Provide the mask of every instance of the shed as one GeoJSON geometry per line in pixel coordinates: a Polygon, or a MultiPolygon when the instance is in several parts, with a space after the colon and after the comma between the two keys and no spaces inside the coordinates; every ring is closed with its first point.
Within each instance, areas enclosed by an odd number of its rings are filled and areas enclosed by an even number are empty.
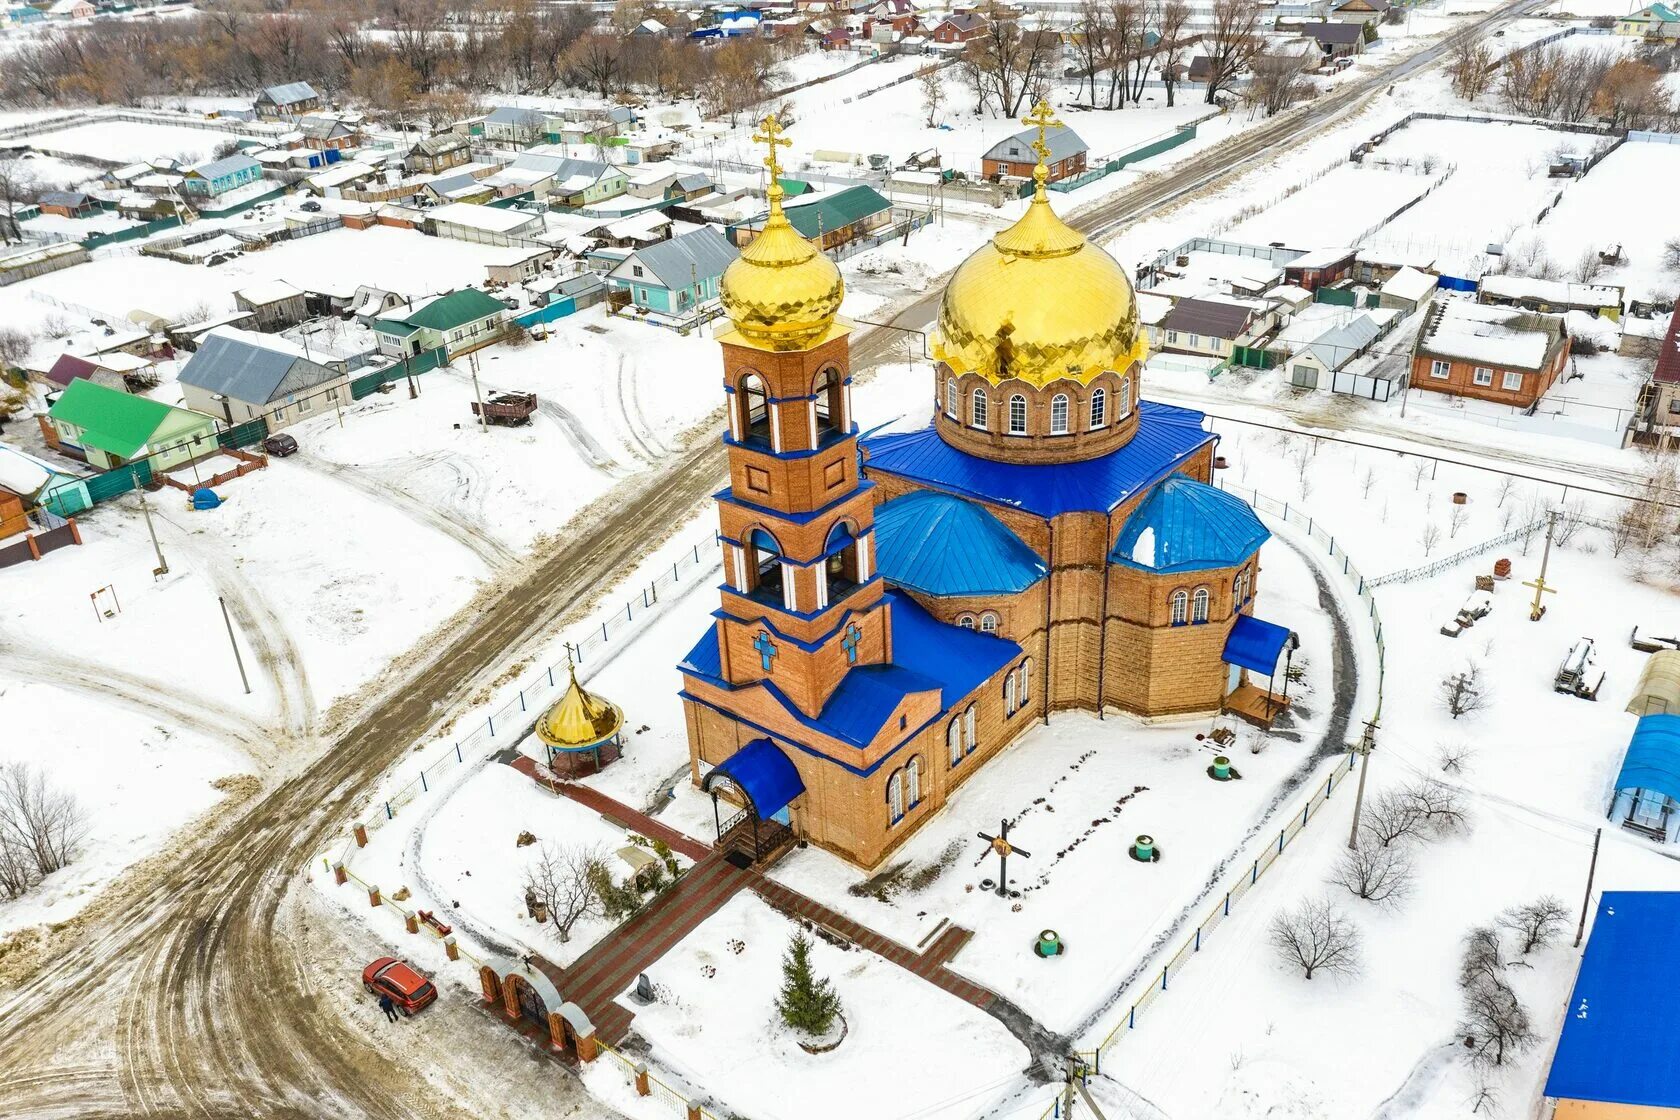
{"type": "Polygon", "coordinates": [[[1433,275],[1405,265],[1381,285],[1378,305],[1410,314],[1431,300],[1437,287],[1437,278],[1433,275]]]}
{"type": "Polygon", "coordinates": [[[1626,710],[1633,714],[1642,716],[1655,713],[1680,713],[1680,650],[1659,650],[1649,656],[1626,710]]]}
{"type": "Polygon", "coordinates": [[[1381,333],[1381,326],[1368,315],[1362,314],[1324,332],[1290,358],[1290,383],[1297,388],[1311,389],[1330,386],[1324,383],[1325,375],[1334,373],[1365,352],[1381,333]]]}
{"type": "Polygon", "coordinates": [[[307,296],[301,289],[281,280],[271,280],[234,291],[236,308],[253,314],[256,330],[268,332],[276,332],[302,322],[307,316],[307,296]]]}

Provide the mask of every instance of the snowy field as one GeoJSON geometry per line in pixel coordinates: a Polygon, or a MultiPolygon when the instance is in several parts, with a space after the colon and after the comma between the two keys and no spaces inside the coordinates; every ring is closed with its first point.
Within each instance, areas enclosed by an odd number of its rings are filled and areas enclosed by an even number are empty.
{"type": "Polygon", "coordinates": [[[1606,269],[1594,283],[1625,286],[1630,297],[1646,297],[1654,293],[1675,291],[1675,278],[1664,273],[1661,264],[1662,245],[1680,235],[1680,214],[1670,209],[1647,214],[1625,204],[1628,184],[1670,182],[1680,176],[1680,145],[1628,141],[1622,145],[1564,193],[1562,202],[1541,221],[1516,236],[1537,238],[1551,259],[1567,268],[1586,250],[1619,245],[1626,261],[1606,269]]]}
{"type": "Polygon", "coordinates": [[[1303,249],[1356,244],[1361,234],[1428,189],[1443,172],[1401,171],[1349,165],[1337,168],[1220,234],[1230,240],[1265,244],[1278,241],[1289,247],[1303,249]]]}
{"type": "Polygon", "coordinates": [[[189,163],[208,159],[219,145],[240,138],[235,133],[162,124],[107,120],[29,135],[17,142],[43,149],[129,163],[164,157],[176,158],[189,163]]]}
{"type": "Polygon", "coordinates": [[[100,178],[103,173],[99,167],[86,163],[33,153],[25,153],[22,158],[22,165],[25,173],[32,177],[37,189],[73,188],[100,178]]]}

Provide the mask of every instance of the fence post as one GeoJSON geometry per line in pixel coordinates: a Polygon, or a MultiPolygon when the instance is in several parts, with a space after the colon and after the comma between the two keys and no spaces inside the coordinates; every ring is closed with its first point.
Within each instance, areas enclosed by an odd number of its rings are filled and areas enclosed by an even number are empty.
{"type": "Polygon", "coordinates": [[[1230,893],[1228,890],[1224,899],[1223,912],[1223,916],[1228,916],[1230,911],[1230,893]]]}
{"type": "Polygon", "coordinates": [[[1256,859],[1253,865],[1251,872],[1251,885],[1258,881],[1257,880],[1258,863],[1256,859]]]}
{"type": "Polygon", "coordinates": [[[1199,953],[1201,936],[1201,927],[1197,927],[1195,931],[1194,946],[1194,951],[1199,953]]]}
{"type": "Polygon", "coordinates": [[[526,711],[526,704],[522,688],[519,692],[519,699],[522,712],[526,711]]]}
{"type": "Polygon", "coordinates": [[[427,785],[424,769],[419,774],[422,786],[423,792],[429,792],[429,789],[427,785]]]}
{"type": "Polygon", "coordinates": [[[394,819],[394,814],[391,809],[390,802],[384,802],[388,820],[394,819]]]}
{"type": "Polygon", "coordinates": [[[604,642],[609,640],[606,623],[604,621],[601,625],[602,638],[604,642]]]}
{"type": "Polygon", "coordinates": [[[1285,845],[1284,830],[1280,829],[1278,844],[1278,852],[1280,855],[1285,845]]]}
{"type": "Polygon", "coordinates": [[[493,715],[487,717],[487,723],[489,730],[489,735],[493,738],[495,734],[493,720],[493,715]]]}
{"type": "Polygon", "coordinates": [[[547,676],[549,685],[552,689],[554,686],[553,671],[553,667],[551,664],[547,670],[547,676]]]}
{"type": "Polygon", "coordinates": [[[1162,974],[1162,991],[1166,991],[1168,986],[1168,968],[1164,966],[1162,974]]]}
{"type": "Polygon", "coordinates": [[[458,764],[463,762],[459,742],[455,743],[455,752],[457,756],[457,760],[458,764]]]}

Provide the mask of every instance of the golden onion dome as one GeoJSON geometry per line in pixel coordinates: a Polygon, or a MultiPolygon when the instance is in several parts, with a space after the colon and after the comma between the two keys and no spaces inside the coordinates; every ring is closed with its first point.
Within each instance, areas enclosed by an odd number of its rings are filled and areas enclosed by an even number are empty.
{"type": "Polygon", "coordinates": [[[958,373],[975,372],[994,383],[1017,378],[1041,388],[1064,376],[1086,384],[1105,370],[1123,371],[1146,356],[1146,340],[1140,331],[1132,283],[1116,260],[1063,222],[1051,208],[1044,185],[1047,177],[1042,132],[1050,114],[1043,104],[1028,122],[1040,125],[1040,161],[1034,173],[1036,191],[1025,215],[970,256],[957,270],[943,294],[937,329],[929,343],[934,358],[958,373]]]}
{"type": "Polygon", "coordinates": [[[539,739],[548,746],[564,749],[577,749],[591,747],[610,739],[620,731],[623,725],[623,715],[618,706],[586,691],[578,683],[574,670],[569,669],[570,679],[565,695],[538,721],[535,729],[539,739]]]}
{"type": "Polygon", "coordinates": [[[781,129],[773,114],[765,118],[762,132],[754,138],[769,145],[769,212],[763,229],[725,270],[721,280],[721,303],[737,332],[753,345],[780,351],[805,349],[822,337],[834,323],[844,295],[844,284],[838,266],[793,227],[784,213],[776,147],[790,142],[779,138],[781,129]]]}

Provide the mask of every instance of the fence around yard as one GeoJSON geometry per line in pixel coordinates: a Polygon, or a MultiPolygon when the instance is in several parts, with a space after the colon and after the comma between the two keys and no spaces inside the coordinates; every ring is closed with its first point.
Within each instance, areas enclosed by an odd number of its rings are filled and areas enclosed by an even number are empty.
{"type": "Polygon", "coordinates": [[[1403,583],[1432,576],[1455,566],[1463,561],[1485,553],[1504,544],[1522,539],[1545,527],[1547,519],[1541,518],[1485,541],[1423,565],[1395,571],[1372,579],[1368,584],[1373,588],[1396,583],[1403,583]]]}

